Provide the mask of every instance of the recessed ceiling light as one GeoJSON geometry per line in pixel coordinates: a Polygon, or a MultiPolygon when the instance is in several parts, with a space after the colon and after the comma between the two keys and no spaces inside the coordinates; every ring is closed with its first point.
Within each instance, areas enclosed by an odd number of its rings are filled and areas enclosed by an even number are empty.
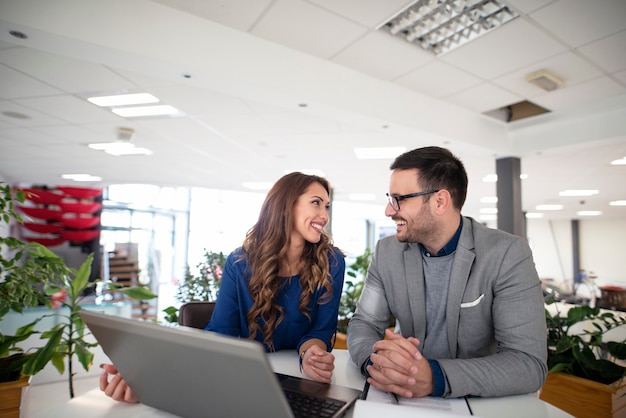
{"type": "Polygon", "coordinates": [[[86,98],[88,101],[101,107],[125,106],[132,105],[141,104],[156,103],[160,101],[158,98],[148,93],[137,93],[133,94],[113,95],[86,98]]]}
{"type": "Polygon", "coordinates": [[[406,147],[361,147],[359,148],[354,148],[357,159],[394,159],[398,156],[406,151],[406,147]]]}
{"type": "Polygon", "coordinates": [[[493,183],[497,182],[498,178],[497,174],[488,174],[482,178],[482,181],[486,183],[493,183]]]}
{"type": "Polygon", "coordinates": [[[538,205],[534,208],[537,210],[542,211],[552,211],[561,210],[563,209],[563,205],[555,204],[546,204],[542,205],[538,205]]]}
{"type": "Polygon", "coordinates": [[[602,215],[602,212],[600,211],[596,211],[588,210],[586,211],[580,211],[576,212],[578,216],[598,216],[602,215]]]}
{"type": "Polygon", "coordinates": [[[157,105],[153,106],[128,107],[114,108],[110,110],[119,116],[124,117],[132,117],[153,116],[172,115],[178,113],[178,110],[172,106],[168,105],[157,105]]]}
{"type": "Polygon", "coordinates": [[[623,157],[623,158],[611,161],[610,165],[626,165],[626,157],[623,157]]]}
{"type": "Polygon", "coordinates": [[[599,193],[599,191],[597,190],[586,190],[582,189],[576,190],[577,189],[573,189],[569,190],[566,190],[559,192],[559,196],[570,197],[583,197],[595,195],[599,193]]]}
{"type": "Polygon", "coordinates": [[[609,204],[611,206],[626,206],[626,200],[619,200],[615,201],[611,201],[609,204]]]}
{"type": "Polygon", "coordinates": [[[488,196],[480,199],[480,202],[483,203],[496,203],[498,202],[498,198],[495,196],[488,196]]]}

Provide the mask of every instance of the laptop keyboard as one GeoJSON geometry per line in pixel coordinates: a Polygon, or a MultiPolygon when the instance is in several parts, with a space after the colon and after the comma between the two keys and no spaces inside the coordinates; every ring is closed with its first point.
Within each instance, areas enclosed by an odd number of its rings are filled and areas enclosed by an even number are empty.
{"type": "Polygon", "coordinates": [[[285,394],[293,412],[296,418],[319,417],[333,417],[336,412],[343,407],[346,403],[338,400],[321,398],[316,398],[302,393],[286,391],[285,394]]]}

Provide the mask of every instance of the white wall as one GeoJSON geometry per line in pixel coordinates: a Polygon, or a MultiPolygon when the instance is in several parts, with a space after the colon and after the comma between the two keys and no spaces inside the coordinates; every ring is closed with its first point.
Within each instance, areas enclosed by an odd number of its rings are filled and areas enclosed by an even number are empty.
{"type": "MultiPolygon", "coordinates": [[[[579,221],[580,255],[580,267],[588,272],[594,272],[598,277],[597,281],[598,285],[614,284],[626,286],[626,219],[586,219],[579,221]]],[[[551,278],[556,281],[572,283],[574,274],[573,269],[572,228],[571,221],[567,220],[562,221],[528,220],[527,225],[527,236],[532,249],[538,273],[541,278],[551,278]]]]}

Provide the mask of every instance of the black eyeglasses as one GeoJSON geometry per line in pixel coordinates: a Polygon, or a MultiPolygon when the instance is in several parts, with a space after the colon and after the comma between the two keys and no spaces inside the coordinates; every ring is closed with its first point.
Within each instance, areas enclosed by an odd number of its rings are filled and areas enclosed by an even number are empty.
{"type": "Polygon", "coordinates": [[[440,190],[429,190],[431,191],[426,191],[409,194],[397,196],[389,195],[389,193],[386,193],[387,198],[390,205],[394,210],[399,211],[400,209],[400,201],[410,198],[421,196],[438,192],[440,190]]]}

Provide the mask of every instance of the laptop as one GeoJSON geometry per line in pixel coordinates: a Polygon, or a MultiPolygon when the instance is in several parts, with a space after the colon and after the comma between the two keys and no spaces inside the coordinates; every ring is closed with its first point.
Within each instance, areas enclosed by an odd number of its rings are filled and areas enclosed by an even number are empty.
{"type": "MultiPolygon", "coordinates": [[[[184,417],[251,417],[286,418],[310,416],[335,418],[343,416],[360,396],[362,391],[334,384],[327,384],[297,377],[274,373],[271,368],[264,349],[260,343],[187,327],[169,327],[149,322],[110,315],[82,309],[79,313],[105,353],[118,369],[141,403],[184,417]],[[302,410],[295,406],[302,397],[322,399],[325,406],[302,410]]],[[[305,404],[316,404],[309,399],[305,404]]]]}

